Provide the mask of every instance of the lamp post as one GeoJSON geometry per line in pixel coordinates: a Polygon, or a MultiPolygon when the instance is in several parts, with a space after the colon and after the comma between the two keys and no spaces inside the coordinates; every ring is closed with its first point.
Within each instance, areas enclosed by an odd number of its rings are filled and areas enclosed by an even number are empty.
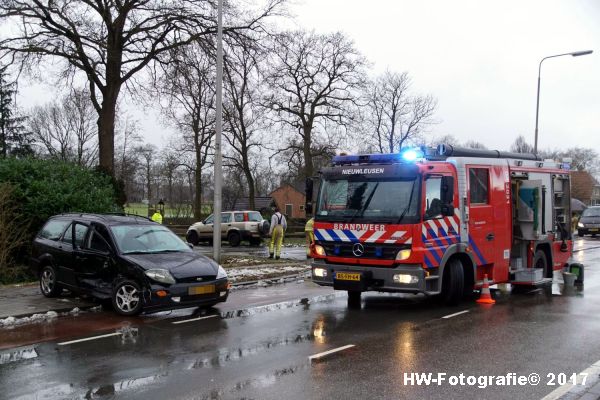
{"type": "Polygon", "coordinates": [[[538,155],[537,154],[538,140],[538,124],[539,110],[540,88],[540,84],[541,68],[543,61],[547,59],[552,58],[563,56],[567,56],[569,55],[575,57],[587,55],[593,53],[593,50],[586,50],[584,51],[579,51],[561,54],[544,57],[539,63],[538,76],[537,92],[536,111],[535,135],[534,150],[534,154],[538,155]]]}
{"type": "Polygon", "coordinates": [[[221,260],[221,227],[222,185],[222,151],[221,147],[222,125],[222,88],[223,66],[222,29],[222,20],[223,0],[218,0],[217,21],[217,47],[216,70],[216,124],[215,145],[214,168],[214,184],[213,221],[213,258],[219,264],[221,260]]]}

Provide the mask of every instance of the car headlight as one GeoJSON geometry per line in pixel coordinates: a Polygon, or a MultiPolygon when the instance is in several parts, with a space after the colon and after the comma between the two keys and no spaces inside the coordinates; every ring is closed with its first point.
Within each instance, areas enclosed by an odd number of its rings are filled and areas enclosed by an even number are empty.
{"type": "Polygon", "coordinates": [[[164,269],[151,269],[146,271],[145,270],[145,275],[149,278],[157,282],[168,284],[174,284],[176,283],[175,279],[168,270],[164,269]]]}
{"type": "Polygon", "coordinates": [[[224,268],[220,265],[218,267],[218,272],[216,278],[216,279],[220,279],[227,278],[227,274],[224,268]]]}
{"type": "Polygon", "coordinates": [[[577,226],[580,228],[584,228],[585,226],[582,222],[578,222],[577,226]]]}

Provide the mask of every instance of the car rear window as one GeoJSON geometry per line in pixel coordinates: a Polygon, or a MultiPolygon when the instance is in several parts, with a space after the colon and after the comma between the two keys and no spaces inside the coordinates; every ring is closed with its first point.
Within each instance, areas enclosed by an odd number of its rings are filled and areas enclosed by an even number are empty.
{"type": "Polygon", "coordinates": [[[51,240],[58,240],[64,231],[67,226],[72,221],[66,220],[55,219],[47,222],[46,224],[39,233],[38,237],[51,240]]]}
{"type": "Polygon", "coordinates": [[[248,212],[249,221],[258,222],[262,221],[262,215],[258,212],[250,212],[249,214],[248,212]]]}

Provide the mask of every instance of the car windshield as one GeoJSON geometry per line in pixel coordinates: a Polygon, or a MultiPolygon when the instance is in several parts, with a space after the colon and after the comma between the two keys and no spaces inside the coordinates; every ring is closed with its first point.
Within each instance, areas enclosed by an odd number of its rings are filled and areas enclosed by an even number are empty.
{"type": "Polygon", "coordinates": [[[591,207],[593,208],[588,208],[585,210],[583,212],[582,216],[585,217],[600,217],[600,207],[591,207]]]}
{"type": "Polygon", "coordinates": [[[418,191],[419,185],[415,177],[411,179],[401,179],[371,180],[363,178],[353,179],[326,179],[322,182],[316,214],[316,220],[327,221],[333,220],[381,222],[395,223],[406,222],[415,222],[418,216],[418,191]]]}
{"type": "Polygon", "coordinates": [[[119,225],[110,227],[116,242],[116,243],[122,254],[128,254],[178,252],[184,252],[191,251],[189,247],[177,236],[167,228],[159,225],[119,225]]]}

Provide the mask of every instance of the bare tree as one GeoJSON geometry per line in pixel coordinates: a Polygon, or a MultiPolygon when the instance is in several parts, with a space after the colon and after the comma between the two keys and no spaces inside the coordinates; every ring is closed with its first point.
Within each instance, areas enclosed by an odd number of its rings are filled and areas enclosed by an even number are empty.
{"type": "Polygon", "coordinates": [[[276,121],[290,128],[293,138],[282,151],[291,150],[302,157],[304,176],[312,176],[314,172],[313,160],[315,145],[325,133],[318,126],[326,121],[344,126],[350,124],[356,114],[351,110],[356,98],[355,92],[362,84],[366,62],[364,57],[356,50],[352,41],[340,33],[322,35],[303,31],[283,33],[275,39],[272,54],[272,70],[266,81],[271,92],[266,96],[265,103],[276,115],[276,121]]]}
{"type": "Polygon", "coordinates": [[[429,141],[429,146],[434,147],[438,146],[440,144],[445,144],[455,146],[460,146],[460,142],[459,141],[454,135],[448,134],[447,135],[443,135],[439,137],[432,138],[430,142],[429,141]]]}
{"type": "Polygon", "coordinates": [[[399,73],[388,71],[366,85],[366,99],[368,114],[365,118],[368,128],[374,139],[378,150],[383,153],[399,151],[408,142],[415,142],[427,127],[434,122],[432,118],[437,106],[436,100],[431,96],[409,95],[411,82],[407,72],[399,73]]]}
{"type": "Polygon", "coordinates": [[[213,83],[214,63],[204,52],[200,46],[194,45],[171,52],[171,63],[163,65],[161,72],[154,77],[155,85],[160,97],[166,101],[162,106],[163,112],[166,117],[178,130],[183,136],[183,150],[194,154],[195,163],[193,167],[195,176],[194,217],[200,219],[202,210],[202,171],[208,163],[213,154],[211,146],[215,133],[215,89],[213,83]]]}
{"type": "Polygon", "coordinates": [[[116,133],[116,145],[118,153],[116,154],[115,171],[117,179],[122,182],[124,191],[129,199],[136,199],[141,200],[143,197],[143,192],[139,197],[135,191],[135,182],[136,174],[139,168],[140,162],[134,150],[136,147],[140,146],[142,142],[142,138],[139,133],[139,126],[137,121],[125,116],[117,120],[116,133]]]}
{"type": "Polygon", "coordinates": [[[225,89],[226,99],[224,103],[225,137],[232,152],[231,154],[225,153],[224,157],[229,165],[241,171],[245,177],[250,209],[255,210],[255,182],[251,157],[254,149],[260,149],[262,142],[259,134],[268,126],[267,121],[264,117],[264,111],[261,105],[261,90],[260,83],[262,79],[259,68],[259,60],[265,57],[265,53],[255,41],[247,40],[239,42],[236,46],[231,46],[225,57],[225,89]]]}
{"type": "Polygon", "coordinates": [[[574,147],[575,148],[570,148],[560,153],[560,156],[564,158],[572,158],[571,168],[580,171],[586,171],[593,175],[599,174],[600,170],[600,163],[598,159],[598,152],[592,148],[574,147]]]}
{"type": "Polygon", "coordinates": [[[43,106],[37,106],[31,111],[28,121],[29,130],[33,133],[34,140],[41,144],[48,154],[52,157],[67,161],[72,161],[82,166],[90,167],[96,163],[98,154],[97,135],[97,128],[95,122],[95,112],[89,98],[87,91],[83,89],[72,89],[69,94],[65,95],[60,102],[56,101],[43,106]]]}
{"type": "Polygon", "coordinates": [[[512,152],[519,153],[532,153],[535,151],[534,150],[533,146],[528,143],[523,135],[519,135],[510,147],[510,151],[512,152]]]}
{"type": "Polygon", "coordinates": [[[464,145],[465,147],[473,149],[480,149],[485,150],[488,148],[483,144],[475,140],[469,140],[464,143],[464,145]]]}
{"type": "MultiPolygon", "coordinates": [[[[14,22],[16,26],[8,37],[0,41],[0,50],[13,59],[17,58],[28,66],[38,65],[44,59],[61,60],[64,64],[59,76],[72,78],[77,73],[82,73],[88,81],[90,97],[98,116],[99,161],[101,166],[112,174],[114,167],[114,146],[116,110],[119,97],[124,85],[135,85],[134,78],[151,63],[173,50],[200,40],[208,41],[216,32],[214,3],[207,0],[58,0],[49,1],[37,0],[0,0],[0,20],[14,22]]],[[[232,24],[224,29],[224,33],[234,35],[249,29],[259,29],[263,19],[276,11],[282,0],[267,0],[266,4],[255,13],[234,9],[233,3],[228,3],[227,19],[232,24]]]]}
{"type": "Polygon", "coordinates": [[[166,199],[171,208],[175,208],[176,204],[174,197],[174,185],[177,184],[177,178],[181,179],[181,174],[177,174],[181,168],[186,166],[186,160],[182,159],[180,151],[176,146],[170,146],[163,150],[161,158],[161,176],[167,180],[167,188],[166,199]]]}
{"type": "Polygon", "coordinates": [[[148,200],[151,201],[152,193],[153,171],[154,164],[155,158],[156,146],[149,144],[144,144],[146,145],[139,146],[135,148],[136,154],[140,157],[143,168],[143,174],[145,182],[145,193],[148,200]]]}

